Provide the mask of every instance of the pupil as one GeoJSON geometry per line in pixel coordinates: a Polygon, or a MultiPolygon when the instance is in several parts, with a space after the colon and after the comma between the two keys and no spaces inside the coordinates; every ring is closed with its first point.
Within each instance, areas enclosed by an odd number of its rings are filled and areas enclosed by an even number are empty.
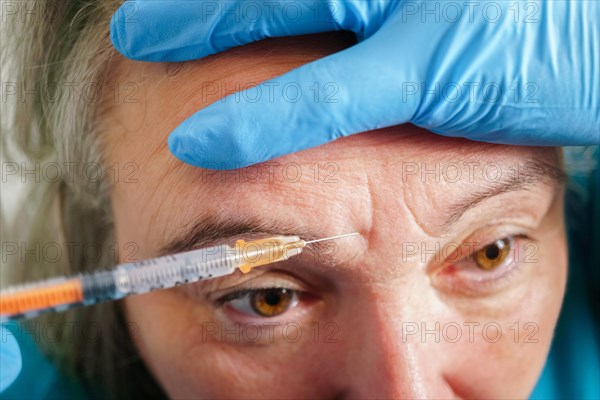
{"type": "Polygon", "coordinates": [[[265,296],[265,301],[268,305],[273,306],[274,306],[280,303],[280,294],[274,291],[269,291],[265,296]]]}
{"type": "Polygon", "coordinates": [[[500,254],[500,250],[498,246],[494,244],[495,245],[490,245],[486,247],[485,252],[486,257],[489,259],[496,259],[500,254]]]}

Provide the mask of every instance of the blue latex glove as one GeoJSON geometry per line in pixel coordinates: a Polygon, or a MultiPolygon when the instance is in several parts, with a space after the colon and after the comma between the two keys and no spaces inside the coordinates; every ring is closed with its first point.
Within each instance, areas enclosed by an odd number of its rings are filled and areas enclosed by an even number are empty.
{"type": "Polygon", "coordinates": [[[256,102],[257,89],[250,89],[248,96],[231,95],[201,110],[182,123],[169,137],[169,146],[174,155],[186,162],[201,167],[224,169],[241,167],[328,142],[342,136],[408,122],[440,134],[496,143],[536,145],[583,145],[600,143],[600,2],[581,0],[527,1],[479,1],[475,2],[356,0],[210,1],[139,0],[126,2],[114,15],[111,24],[111,38],[116,48],[127,57],[147,61],[180,61],[196,59],[264,38],[338,30],[355,31],[359,43],[351,48],[296,69],[259,88],[262,94],[256,102]],[[284,97],[283,88],[293,87],[284,97]],[[302,95],[296,100],[298,86],[302,95]]]}
{"type": "Polygon", "coordinates": [[[22,366],[21,354],[19,346],[17,341],[13,334],[9,330],[2,326],[0,326],[0,393],[4,391],[7,387],[13,383],[19,374],[22,366]]]}

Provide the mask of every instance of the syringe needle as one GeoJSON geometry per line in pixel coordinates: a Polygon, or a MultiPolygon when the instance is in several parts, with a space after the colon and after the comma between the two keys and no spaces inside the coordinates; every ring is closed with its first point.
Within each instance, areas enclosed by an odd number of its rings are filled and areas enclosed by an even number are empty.
{"type": "Polygon", "coordinates": [[[358,231],[354,233],[346,234],[335,236],[325,238],[314,240],[309,241],[305,241],[305,244],[310,244],[324,241],[337,239],[350,236],[359,235],[358,231]]]}

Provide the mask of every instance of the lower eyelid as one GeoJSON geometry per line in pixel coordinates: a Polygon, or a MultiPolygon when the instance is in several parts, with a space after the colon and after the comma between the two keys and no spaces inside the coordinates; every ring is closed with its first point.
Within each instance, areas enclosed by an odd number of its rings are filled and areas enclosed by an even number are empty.
{"type": "MultiPolygon", "coordinates": [[[[272,317],[251,316],[239,313],[238,311],[229,309],[229,307],[225,306],[220,310],[221,315],[221,319],[225,319],[229,323],[245,325],[252,325],[271,324],[277,326],[279,326],[291,323],[298,323],[299,321],[305,313],[300,310],[294,310],[272,317]]],[[[295,306],[299,308],[303,306],[295,306]]]]}

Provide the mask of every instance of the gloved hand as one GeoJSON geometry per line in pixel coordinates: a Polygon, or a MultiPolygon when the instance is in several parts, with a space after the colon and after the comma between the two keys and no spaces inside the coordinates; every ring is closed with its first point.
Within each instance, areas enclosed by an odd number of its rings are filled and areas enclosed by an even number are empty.
{"type": "Polygon", "coordinates": [[[111,38],[116,48],[127,57],[147,61],[179,61],[195,59],[268,37],[295,35],[334,30],[348,30],[356,33],[359,43],[350,48],[292,71],[251,91],[247,96],[232,95],[201,110],[182,123],[169,137],[169,147],[175,156],[192,165],[224,169],[241,167],[328,142],[342,136],[408,122],[440,134],[496,143],[536,145],[588,145],[600,142],[600,2],[579,0],[446,2],[442,1],[333,0],[225,1],[177,1],[138,0],[125,2],[111,20],[111,38]],[[283,89],[295,86],[286,97],[283,89]],[[257,90],[262,94],[256,102],[257,90]],[[253,102],[240,101],[249,97],[253,102]]]}
{"type": "Polygon", "coordinates": [[[21,354],[17,340],[9,330],[2,326],[0,326],[0,393],[4,391],[17,377],[21,369],[22,365],[21,354]]]}

